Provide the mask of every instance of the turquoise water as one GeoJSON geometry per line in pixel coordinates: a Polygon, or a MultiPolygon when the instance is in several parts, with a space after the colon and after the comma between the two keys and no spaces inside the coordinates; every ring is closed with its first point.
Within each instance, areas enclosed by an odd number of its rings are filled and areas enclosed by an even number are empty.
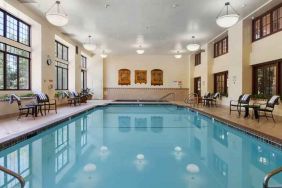
{"type": "MultiPolygon", "coordinates": [[[[266,173],[282,165],[282,151],[277,149],[254,138],[228,127],[220,122],[214,121],[207,117],[187,109],[170,105],[113,105],[95,109],[61,124],[32,138],[0,152],[0,164],[21,174],[27,180],[26,188],[155,188],[258,188],[262,187],[263,178],[266,173]],[[135,159],[138,154],[144,154],[144,160],[135,159]],[[180,152],[175,151],[176,146],[181,148],[180,152]]],[[[17,181],[11,177],[0,173],[0,187],[17,187],[17,181]]],[[[272,186],[282,184],[282,176],[278,176],[271,181],[272,186]]]]}

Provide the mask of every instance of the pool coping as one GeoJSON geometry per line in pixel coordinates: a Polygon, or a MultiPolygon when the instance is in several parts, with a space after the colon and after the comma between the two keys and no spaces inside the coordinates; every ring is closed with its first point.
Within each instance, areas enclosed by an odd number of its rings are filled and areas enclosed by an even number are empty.
{"type": "Polygon", "coordinates": [[[182,107],[190,109],[198,112],[210,118],[212,118],[216,121],[224,123],[224,125],[225,125],[232,128],[251,136],[252,136],[264,142],[272,145],[282,150],[282,139],[280,139],[276,137],[264,133],[247,127],[235,122],[229,120],[221,117],[194,107],[192,106],[187,106],[183,104],[184,105],[180,104],[172,103],[171,104],[182,107]]]}
{"type": "Polygon", "coordinates": [[[10,147],[19,143],[25,140],[35,136],[43,132],[44,131],[54,127],[61,123],[74,118],[86,112],[94,109],[98,107],[109,106],[107,105],[123,104],[121,105],[127,104],[127,105],[131,104],[135,105],[140,104],[150,104],[155,105],[153,104],[166,105],[173,105],[186,108],[191,110],[196,111],[210,118],[223,123],[227,126],[249,135],[254,137],[264,142],[272,145],[282,150],[282,139],[277,138],[272,136],[255,130],[244,126],[229,120],[213,114],[207,112],[200,109],[185,105],[173,103],[174,102],[116,102],[112,101],[107,103],[102,104],[98,104],[84,108],[61,117],[52,120],[45,123],[41,124],[37,127],[31,128],[5,137],[0,139],[0,151],[10,147]]]}
{"type": "Polygon", "coordinates": [[[94,104],[83,109],[80,109],[76,111],[57,118],[41,124],[36,127],[31,128],[14,134],[9,135],[0,139],[0,151],[1,151],[8,148],[13,146],[21,142],[37,135],[47,130],[56,126],[61,123],[74,118],[86,112],[94,109],[98,107],[101,107],[109,105],[111,103],[107,103],[103,104],[94,104]]]}

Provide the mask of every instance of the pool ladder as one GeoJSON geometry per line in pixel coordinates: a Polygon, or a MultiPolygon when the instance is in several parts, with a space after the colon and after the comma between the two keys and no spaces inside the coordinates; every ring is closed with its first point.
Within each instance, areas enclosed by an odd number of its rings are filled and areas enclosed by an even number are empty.
{"type": "Polygon", "coordinates": [[[197,93],[192,93],[188,94],[188,95],[184,100],[184,102],[187,104],[189,104],[193,106],[199,105],[198,104],[199,97],[197,93]]]}
{"type": "Polygon", "coordinates": [[[0,165],[0,171],[4,171],[3,172],[12,176],[16,178],[20,182],[21,188],[24,188],[25,184],[25,182],[24,178],[20,175],[4,167],[0,165]]]}
{"type": "Polygon", "coordinates": [[[268,185],[271,178],[276,175],[282,172],[282,167],[279,168],[274,170],[269,173],[264,177],[263,188],[282,188],[282,186],[275,187],[271,186],[271,187],[268,185]]]}

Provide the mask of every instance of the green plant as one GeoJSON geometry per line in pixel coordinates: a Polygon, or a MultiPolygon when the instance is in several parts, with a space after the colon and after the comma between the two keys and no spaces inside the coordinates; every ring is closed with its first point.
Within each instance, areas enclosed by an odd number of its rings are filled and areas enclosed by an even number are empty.
{"type": "Polygon", "coordinates": [[[252,94],[252,99],[266,99],[271,98],[269,96],[262,94],[254,94],[253,96],[252,94]]]}
{"type": "Polygon", "coordinates": [[[27,94],[18,95],[21,97],[34,97],[36,95],[33,93],[25,93],[27,94]]]}
{"type": "Polygon", "coordinates": [[[0,96],[0,101],[4,101],[8,100],[9,95],[7,94],[0,96]]]}

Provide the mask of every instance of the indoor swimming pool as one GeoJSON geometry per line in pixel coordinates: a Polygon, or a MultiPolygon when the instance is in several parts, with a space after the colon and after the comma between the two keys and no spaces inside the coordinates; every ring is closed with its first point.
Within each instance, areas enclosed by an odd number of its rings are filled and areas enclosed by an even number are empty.
{"type": "MultiPolygon", "coordinates": [[[[26,188],[157,188],[261,188],[265,174],[277,168],[282,166],[282,151],[251,136],[189,109],[172,105],[110,105],[103,107],[98,107],[66,121],[33,137],[0,152],[0,164],[22,175],[26,181],[26,188]]],[[[0,187],[18,187],[18,181],[12,177],[0,172],[0,187]]],[[[277,176],[271,180],[271,185],[282,185],[282,176],[277,176]]]]}

